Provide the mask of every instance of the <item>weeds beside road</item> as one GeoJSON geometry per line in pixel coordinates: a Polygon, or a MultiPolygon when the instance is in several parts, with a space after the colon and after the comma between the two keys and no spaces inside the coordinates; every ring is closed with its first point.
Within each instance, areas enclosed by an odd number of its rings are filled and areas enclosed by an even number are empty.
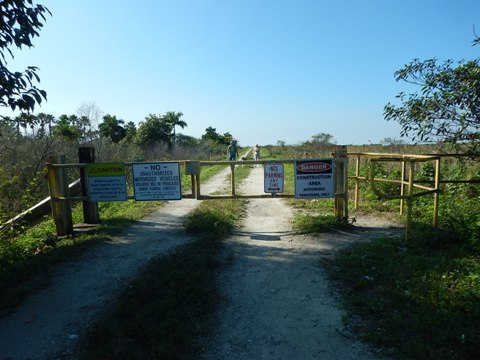
{"type": "Polygon", "coordinates": [[[367,341],[378,347],[384,347],[397,359],[456,359],[460,360],[478,359],[480,352],[480,258],[471,253],[468,249],[437,232],[425,231],[408,243],[401,238],[374,239],[371,243],[355,246],[344,251],[331,261],[325,262],[332,278],[340,284],[344,301],[350,314],[346,320],[354,331],[367,341]]]}

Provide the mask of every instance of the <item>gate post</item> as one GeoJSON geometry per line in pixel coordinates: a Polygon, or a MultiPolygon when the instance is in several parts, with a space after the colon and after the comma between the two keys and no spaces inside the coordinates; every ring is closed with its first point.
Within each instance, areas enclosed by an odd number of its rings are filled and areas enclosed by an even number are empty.
{"type": "MultiPolygon", "coordinates": [[[[98,224],[100,221],[98,207],[98,203],[86,200],[82,201],[83,213],[83,218],[85,223],[90,224],[98,224]]],[[[95,163],[95,147],[79,147],[78,150],[79,163],[95,163]]],[[[87,196],[87,181],[86,168],[80,168],[80,175],[82,196],[85,197],[87,196]]]]}
{"type": "Polygon", "coordinates": [[[348,219],[348,163],[347,146],[337,146],[333,154],[335,159],[335,218],[341,218],[348,219]]]}
{"type": "Polygon", "coordinates": [[[73,233],[73,224],[71,206],[70,202],[66,199],[69,195],[68,179],[67,178],[66,169],[57,167],[49,166],[55,164],[66,164],[66,155],[59,155],[57,156],[49,156],[47,162],[47,175],[50,194],[51,207],[52,211],[52,216],[56,227],[57,235],[62,236],[68,235],[73,233]]]}
{"type": "Polygon", "coordinates": [[[235,164],[230,164],[231,170],[231,193],[234,197],[236,195],[235,190],[235,164]]]}
{"type": "Polygon", "coordinates": [[[414,172],[415,163],[410,158],[408,161],[408,188],[406,218],[405,241],[409,240],[411,233],[412,211],[413,204],[414,172]]]}

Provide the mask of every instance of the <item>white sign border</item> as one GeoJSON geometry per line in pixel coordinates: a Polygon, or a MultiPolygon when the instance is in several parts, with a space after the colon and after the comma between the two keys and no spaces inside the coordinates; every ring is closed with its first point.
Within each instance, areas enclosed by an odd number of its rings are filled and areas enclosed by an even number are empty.
{"type": "Polygon", "coordinates": [[[264,193],[272,193],[270,194],[283,193],[284,191],[284,179],[285,175],[284,170],[284,165],[281,163],[268,163],[264,164],[264,193]],[[282,169],[278,172],[282,174],[281,178],[281,182],[279,191],[267,191],[267,178],[266,176],[267,172],[267,168],[270,166],[278,166],[282,169]]]}
{"type": "Polygon", "coordinates": [[[180,166],[179,162],[149,162],[147,163],[144,162],[140,163],[132,163],[132,181],[134,193],[134,199],[137,201],[161,201],[178,200],[182,200],[182,194],[181,179],[180,166]],[[175,196],[170,196],[148,197],[140,197],[141,191],[140,193],[137,189],[135,178],[135,167],[144,166],[150,166],[153,165],[177,165],[175,170],[177,173],[173,176],[178,176],[178,180],[176,186],[178,187],[175,191],[175,196]]]}
{"type": "Polygon", "coordinates": [[[295,199],[301,199],[330,198],[336,198],[335,179],[335,158],[315,158],[313,159],[309,159],[295,160],[294,165],[294,195],[295,199]],[[332,166],[331,170],[331,179],[328,179],[329,182],[331,182],[331,188],[329,187],[327,196],[314,196],[310,195],[306,196],[299,196],[302,192],[298,191],[299,184],[297,178],[298,174],[297,173],[297,163],[300,162],[304,163],[305,162],[323,162],[327,161],[331,161],[332,166]]]}

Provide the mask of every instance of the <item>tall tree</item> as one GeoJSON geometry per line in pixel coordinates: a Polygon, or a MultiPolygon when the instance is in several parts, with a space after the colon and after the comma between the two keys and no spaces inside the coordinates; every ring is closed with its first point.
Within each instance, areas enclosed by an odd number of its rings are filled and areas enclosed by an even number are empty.
{"type": "Polygon", "coordinates": [[[124,140],[129,142],[134,140],[136,136],[137,130],[135,123],[131,121],[130,121],[125,124],[125,130],[126,132],[124,140]]]}
{"type": "Polygon", "coordinates": [[[42,135],[50,137],[52,134],[52,127],[55,123],[55,118],[53,115],[49,114],[42,113],[38,113],[37,116],[37,120],[38,120],[41,132],[42,135]],[[46,125],[48,127],[48,131],[44,129],[46,125]]]}
{"type": "MultiPolygon", "coordinates": [[[[0,118],[0,136],[3,136],[5,130],[8,130],[9,135],[10,134],[14,133],[16,137],[20,135],[17,120],[9,116],[3,116],[1,117],[0,118]]],[[[0,155],[2,150],[0,146],[0,155]]],[[[0,140],[5,140],[1,138],[0,138],[0,140]]]]}
{"type": "Polygon", "coordinates": [[[45,14],[50,12],[47,8],[39,4],[33,4],[32,0],[1,0],[0,6],[0,106],[7,106],[14,110],[17,108],[23,111],[33,111],[35,104],[41,103],[42,99],[46,99],[46,92],[37,88],[33,83],[41,81],[37,74],[38,68],[34,66],[29,66],[22,72],[11,72],[7,67],[7,54],[13,59],[13,53],[10,48],[14,46],[20,49],[33,46],[32,41],[34,37],[38,36],[45,20],[45,14]]]}
{"type": "Polygon", "coordinates": [[[232,136],[229,132],[225,132],[227,133],[222,134],[219,139],[218,143],[223,145],[227,145],[230,144],[231,140],[233,140],[233,134],[232,136]]]}
{"type": "Polygon", "coordinates": [[[216,128],[210,126],[205,129],[205,135],[204,133],[201,137],[202,140],[211,140],[215,142],[217,142],[221,139],[221,135],[217,132],[216,128]]]}
{"type": "Polygon", "coordinates": [[[68,140],[73,141],[77,141],[77,142],[81,139],[82,135],[81,129],[76,125],[77,116],[73,115],[69,116],[64,114],[60,116],[56,124],[52,129],[54,135],[57,136],[62,137],[68,140]]]}
{"type": "Polygon", "coordinates": [[[307,154],[313,155],[314,154],[316,155],[324,153],[335,143],[334,138],[331,134],[325,133],[318,133],[313,135],[310,141],[306,141],[302,143],[302,151],[304,151],[304,155],[307,156],[307,154]]]}
{"type": "Polygon", "coordinates": [[[183,129],[187,126],[186,122],[180,119],[183,115],[183,113],[181,112],[169,111],[164,116],[164,120],[172,126],[173,132],[173,143],[177,142],[176,141],[176,126],[178,126],[183,129]]]}
{"type": "Polygon", "coordinates": [[[27,128],[30,127],[33,133],[34,128],[36,124],[36,116],[33,114],[23,112],[15,118],[18,123],[18,125],[22,127],[24,130],[24,136],[27,136],[27,128]]]}
{"type": "Polygon", "coordinates": [[[194,138],[194,137],[182,134],[177,134],[176,139],[176,144],[182,146],[188,146],[193,147],[198,145],[198,139],[194,138]]]}
{"type": "Polygon", "coordinates": [[[85,138],[90,141],[97,138],[98,134],[99,122],[102,117],[102,112],[97,105],[93,102],[85,102],[77,109],[76,114],[85,120],[82,122],[86,125],[84,130],[85,134],[85,138]]]}
{"type": "Polygon", "coordinates": [[[117,143],[121,141],[126,135],[126,129],[123,127],[124,121],[118,119],[114,116],[108,114],[103,117],[103,122],[99,126],[100,135],[103,137],[109,138],[113,143],[117,143]]]}
{"type": "MultiPolygon", "coordinates": [[[[472,156],[480,156],[480,59],[455,62],[451,59],[440,64],[435,58],[423,61],[416,59],[395,73],[396,81],[403,81],[421,87],[420,91],[409,94],[402,92],[396,95],[402,105],[397,105],[389,103],[384,107],[384,116],[387,121],[393,120],[399,123],[402,128],[401,135],[409,137],[424,142],[433,142],[438,141],[455,145],[463,145],[472,156]]],[[[478,38],[474,42],[474,46],[480,42],[478,38]]]]}
{"type": "Polygon", "coordinates": [[[313,135],[312,134],[312,138],[311,142],[318,145],[331,145],[335,143],[333,135],[326,133],[318,133],[313,135]]]}
{"type": "Polygon", "coordinates": [[[159,144],[166,144],[171,148],[171,137],[172,127],[170,123],[164,120],[162,116],[151,114],[146,117],[144,121],[140,122],[137,131],[136,140],[139,145],[145,146],[159,144]]]}

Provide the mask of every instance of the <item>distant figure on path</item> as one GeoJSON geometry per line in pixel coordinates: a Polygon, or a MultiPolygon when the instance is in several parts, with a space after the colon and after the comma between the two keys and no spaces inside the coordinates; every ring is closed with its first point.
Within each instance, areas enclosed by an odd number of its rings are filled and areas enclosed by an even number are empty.
{"type": "MultiPolygon", "coordinates": [[[[260,159],[260,148],[258,144],[257,144],[252,148],[253,154],[253,158],[255,161],[259,161],[260,159]]],[[[255,164],[255,167],[259,167],[261,165],[259,164],[255,164]]]]}
{"type": "Polygon", "coordinates": [[[227,148],[227,154],[230,161],[235,161],[238,155],[237,142],[236,140],[232,139],[230,142],[230,143],[227,148]]]}

